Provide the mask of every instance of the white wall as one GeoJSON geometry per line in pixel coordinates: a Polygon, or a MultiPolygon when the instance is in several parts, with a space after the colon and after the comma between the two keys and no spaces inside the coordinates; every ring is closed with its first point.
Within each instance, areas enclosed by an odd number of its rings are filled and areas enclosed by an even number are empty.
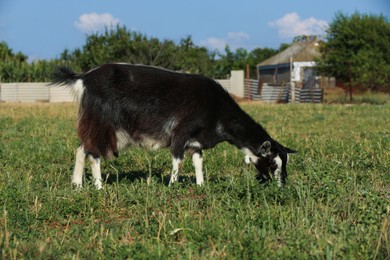
{"type": "Polygon", "coordinates": [[[70,88],[63,87],[59,86],[51,86],[47,83],[1,83],[0,88],[0,102],[71,102],[74,100],[73,95],[70,88]]]}
{"type": "MultiPolygon", "coordinates": [[[[49,83],[0,83],[0,102],[73,102],[74,98],[71,89],[64,86],[50,86],[49,83]]],[[[231,71],[231,75],[229,79],[217,79],[216,81],[220,83],[228,92],[233,94],[239,97],[244,97],[244,70],[234,70],[236,71],[231,71]]]]}
{"type": "Polygon", "coordinates": [[[229,79],[221,80],[223,79],[217,79],[216,81],[222,85],[228,92],[235,95],[236,96],[240,97],[244,97],[244,71],[242,70],[233,70],[229,79]]]}
{"type": "Polygon", "coordinates": [[[305,67],[314,67],[316,65],[314,61],[310,62],[293,62],[293,71],[294,81],[299,82],[300,82],[304,79],[301,78],[302,72],[301,74],[301,69],[305,67]]]}

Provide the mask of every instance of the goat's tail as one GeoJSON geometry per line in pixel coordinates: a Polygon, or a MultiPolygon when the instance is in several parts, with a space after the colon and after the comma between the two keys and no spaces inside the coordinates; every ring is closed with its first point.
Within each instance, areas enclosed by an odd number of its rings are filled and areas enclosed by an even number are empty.
{"type": "Polygon", "coordinates": [[[65,85],[71,87],[72,87],[73,93],[78,102],[79,101],[80,101],[84,92],[84,87],[82,83],[83,82],[78,82],[78,80],[82,79],[82,74],[76,74],[71,68],[67,67],[58,67],[56,68],[55,68],[51,76],[52,82],[50,85],[65,85]]]}
{"type": "Polygon", "coordinates": [[[79,74],[78,76],[71,68],[67,67],[56,67],[53,72],[51,76],[52,81],[52,85],[69,85],[74,84],[77,80],[81,78],[79,74]]]}

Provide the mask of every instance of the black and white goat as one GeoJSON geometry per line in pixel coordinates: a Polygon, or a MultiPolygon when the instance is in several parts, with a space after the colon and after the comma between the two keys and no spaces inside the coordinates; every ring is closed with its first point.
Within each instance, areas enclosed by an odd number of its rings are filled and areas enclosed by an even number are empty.
{"type": "Polygon", "coordinates": [[[81,187],[85,159],[89,158],[96,187],[102,189],[102,182],[100,166],[100,158],[111,158],[127,146],[132,145],[152,150],[169,147],[171,151],[173,162],[170,185],[178,180],[179,166],[186,151],[191,155],[196,175],[196,183],[201,186],[204,181],[202,169],[202,150],[214,147],[218,143],[226,141],[236,146],[244,152],[247,163],[252,162],[259,172],[257,178],[262,182],[269,180],[271,170],[280,187],[287,177],[286,166],[289,153],[296,152],[283,146],[269,136],[267,132],[239,107],[226,91],[214,80],[198,75],[184,74],[148,66],[117,63],[119,64],[105,64],[82,74],[77,74],[67,67],[58,67],[53,74],[53,84],[71,86],[79,103],[79,110],[77,130],[81,143],[76,154],[76,161],[71,183],[81,187]]]}

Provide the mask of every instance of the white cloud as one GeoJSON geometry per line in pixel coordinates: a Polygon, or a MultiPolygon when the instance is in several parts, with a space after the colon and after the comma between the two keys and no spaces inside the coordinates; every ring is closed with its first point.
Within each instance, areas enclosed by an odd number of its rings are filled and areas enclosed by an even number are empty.
{"type": "Polygon", "coordinates": [[[250,38],[248,34],[244,32],[228,32],[226,37],[225,38],[221,38],[211,37],[207,39],[200,42],[200,45],[204,46],[212,50],[216,50],[216,49],[221,51],[225,49],[226,45],[228,45],[232,49],[236,49],[240,47],[244,47],[245,44],[250,38]]]}
{"type": "Polygon", "coordinates": [[[269,26],[277,29],[280,37],[287,38],[303,35],[317,35],[324,34],[325,30],[328,26],[328,22],[311,17],[307,19],[303,20],[300,17],[296,12],[286,14],[284,17],[283,17],[275,21],[269,22],[269,26]]]}
{"type": "Polygon", "coordinates": [[[200,43],[200,45],[204,46],[212,50],[217,50],[215,49],[222,50],[225,48],[225,47],[227,43],[225,39],[219,38],[211,37],[205,40],[202,40],[200,43]]]}
{"type": "Polygon", "coordinates": [[[99,14],[93,12],[91,13],[82,14],[79,18],[74,24],[79,29],[84,32],[95,32],[105,28],[105,27],[109,27],[117,25],[120,22],[119,19],[113,17],[111,14],[107,13],[99,14]]]}
{"type": "Polygon", "coordinates": [[[242,42],[248,40],[250,39],[248,38],[250,38],[248,34],[244,32],[228,32],[228,39],[231,40],[238,42],[242,42]]]}

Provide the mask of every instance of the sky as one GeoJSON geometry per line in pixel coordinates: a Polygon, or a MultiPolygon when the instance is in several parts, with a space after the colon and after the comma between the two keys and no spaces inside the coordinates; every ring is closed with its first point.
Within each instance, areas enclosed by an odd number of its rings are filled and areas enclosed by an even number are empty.
{"type": "Polygon", "coordinates": [[[19,51],[29,56],[29,60],[58,58],[61,53],[66,49],[71,51],[84,45],[86,40],[86,35],[97,32],[103,32],[105,27],[120,25],[161,40],[168,39],[179,43],[181,39],[191,35],[193,42],[197,45],[206,47],[211,50],[217,49],[222,51],[227,43],[232,49],[243,48],[250,50],[257,48],[277,48],[283,43],[290,43],[295,36],[302,35],[324,35],[326,28],[333,20],[337,11],[349,15],[357,12],[378,15],[382,14],[390,20],[390,0],[277,0],[242,0],[238,1],[228,0],[112,0],[0,0],[0,42],[4,40],[15,53],[19,51]]]}

